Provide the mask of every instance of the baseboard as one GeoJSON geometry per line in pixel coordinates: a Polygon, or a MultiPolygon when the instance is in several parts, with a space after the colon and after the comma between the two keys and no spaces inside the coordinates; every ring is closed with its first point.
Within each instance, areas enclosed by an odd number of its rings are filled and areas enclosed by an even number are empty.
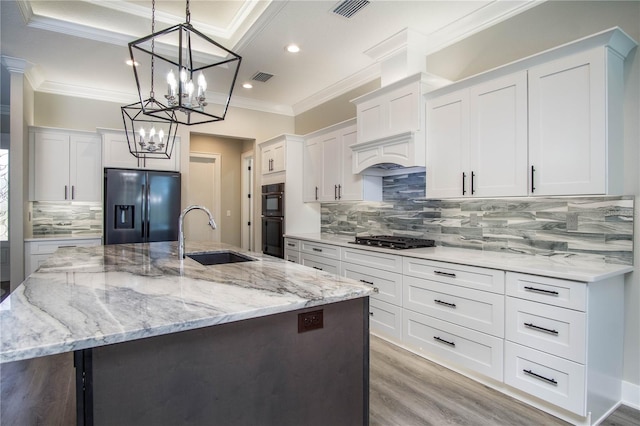
{"type": "Polygon", "coordinates": [[[627,406],[640,410],[640,385],[624,381],[622,383],[622,403],[627,406]]]}

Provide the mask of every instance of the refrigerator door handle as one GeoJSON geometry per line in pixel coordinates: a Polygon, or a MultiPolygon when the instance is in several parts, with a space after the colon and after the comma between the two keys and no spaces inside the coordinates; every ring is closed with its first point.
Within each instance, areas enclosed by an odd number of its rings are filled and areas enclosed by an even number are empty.
{"type": "Polygon", "coordinates": [[[150,196],[151,192],[150,187],[150,183],[149,183],[145,186],[147,186],[147,191],[145,195],[146,203],[146,235],[145,239],[147,243],[150,237],[150,211],[149,213],[150,207],[150,196]]]}
{"type": "Polygon", "coordinates": [[[146,236],[145,238],[146,233],[145,232],[145,228],[147,216],[146,209],[145,211],[146,204],[145,199],[149,200],[146,196],[146,185],[142,184],[142,188],[143,199],[141,215],[141,235],[142,241],[145,241],[146,236]]]}

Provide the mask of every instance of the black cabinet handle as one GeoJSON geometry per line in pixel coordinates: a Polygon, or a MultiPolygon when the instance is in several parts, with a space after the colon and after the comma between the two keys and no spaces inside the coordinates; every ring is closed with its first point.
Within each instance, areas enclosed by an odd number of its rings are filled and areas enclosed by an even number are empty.
{"type": "Polygon", "coordinates": [[[287,243],[288,246],[291,247],[295,247],[295,244],[291,243],[287,243]]]}
{"type": "Polygon", "coordinates": [[[369,315],[372,316],[375,314],[373,312],[369,312],[369,315]]]}
{"type": "Polygon", "coordinates": [[[312,248],[312,250],[318,252],[322,252],[322,249],[318,248],[314,248],[316,247],[312,248]]]}
{"type": "Polygon", "coordinates": [[[525,327],[527,327],[536,330],[545,332],[550,334],[557,335],[560,333],[556,330],[546,328],[535,325],[532,323],[524,323],[525,327]]]}
{"type": "Polygon", "coordinates": [[[74,200],[75,198],[75,185],[72,185],[71,188],[71,199],[74,200]]]}
{"type": "Polygon", "coordinates": [[[315,190],[315,200],[318,200],[318,188],[316,185],[315,190]]]}
{"type": "Polygon", "coordinates": [[[549,295],[558,296],[559,294],[559,292],[550,290],[540,289],[534,287],[526,286],[523,288],[528,291],[536,292],[545,294],[549,295]]]}
{"type": "Polygon", "coordinates": [[[338,200],[342,199],[341,198],[342,189],[341,188],[341,184],[339,184],[338,187],[338,200]]]}
{"type": "Polygon", "coordinates": [[[534,181],[535,169],[535,168],[532,164],[531,169],[531,193],[534,193],[535,189],[534,181]]]}
{"type": "Polygon", "coordinates": [[[441,338],[437,336],[432,337],[437,341],[448,345],[454,347],[455,347],[455,343],[453,342],[448,341],[441,338]]]}
{"type": "Polygon", "coordinates": [[[434,274],[448,277],[455,278],[456,278],[456,274],[454,273],[449,273],[441,271],[434,270],[434,274]]]}
{"type": "Polygon", "coordinates": [[[473,195],[475,193],[474,184],[475,173],[472,170],[471,175],[471,194],[473,195]]]}
{"type": "Polygon", "coordinates": [[[453,308],[456,308],[456,304],[446,302],[438,299],[434,299],[434,302],[438,304],[453,308]]]}
{"type": "Polygon", "coordinates": [[[64,199],[67,200],[68,196],[68,187],[69,186],[65,185],[64,190],[64,199]]]}
{"type": "Polygon", "coordinates": [[[370,285],[374,285],[374,283],[372,282],[361,279],[359,281],[366,284],[370,285]]]}
{"type": "Polygon", "coordinates": [[[315,268],[314,269],[322,271],[323,269],[319,267],[314,266],[311,268],[315,268]]]}
{"type": "Polygon", "coordinates": [[[466,194],[465,183],[466,177],[466,173],[463,172],[462,175],[462,195],[464,195],[466,194]]]}
{"type": "Polygon", "coordinates": [[[550,379],[541,375],[537,374],[530,370],[523,369],[523,372],[538,379],[557,386],[557,381],[553,379],[550,379]]]}
{"type": "Polygon", "coordinates": [[[338,186],[336,185],[334,185],[334,199],[337,200],[338,198],[337,192],[338,186]]]}

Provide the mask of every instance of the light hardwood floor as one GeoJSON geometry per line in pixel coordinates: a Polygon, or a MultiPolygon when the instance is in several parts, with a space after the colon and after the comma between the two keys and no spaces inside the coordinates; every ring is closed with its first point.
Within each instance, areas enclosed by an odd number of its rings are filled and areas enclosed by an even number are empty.
{"type": "MultiPolygon", "coordinates": [[[[491,426],[544,426],[567,425],[568,423],[516,400],[508,396],[387,342],[375,336],[371,336],[370,377],[370,426],[486,425],[491,426]]],[[[605,426],[640,426],[640,411],[623,406],[618,409],[601,424],[605,426]]]]}
{"type": "MultiPolygon", "coordinates": [[[[371,340],[371,358],[370,421],[372,426],[484,425],[499,426],[538,425],[543,426],[566,425],[566,423],[476,382],[393,345],[372,335],[371,340]]],[[[0,426],[75,425],[75,387],[72,353],[0,365],[0,426]]],[[[603,426],[640,426],[640,411],[622,406],[604,422],[603,426]]]]}

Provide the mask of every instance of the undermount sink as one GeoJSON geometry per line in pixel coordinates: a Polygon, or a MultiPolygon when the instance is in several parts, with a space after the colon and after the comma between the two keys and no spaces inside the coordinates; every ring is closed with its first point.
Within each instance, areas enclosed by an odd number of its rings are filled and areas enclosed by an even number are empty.
{"type": "Polygon", "coordinates": [[[218,251],[214,252],[210,252],[187,254],[186,256],[196,261],[205,266],[211,265],[215,265],[233,263],[252,261],[256,260],[247,256],[237,253],[230,251],[218,251]]]}

